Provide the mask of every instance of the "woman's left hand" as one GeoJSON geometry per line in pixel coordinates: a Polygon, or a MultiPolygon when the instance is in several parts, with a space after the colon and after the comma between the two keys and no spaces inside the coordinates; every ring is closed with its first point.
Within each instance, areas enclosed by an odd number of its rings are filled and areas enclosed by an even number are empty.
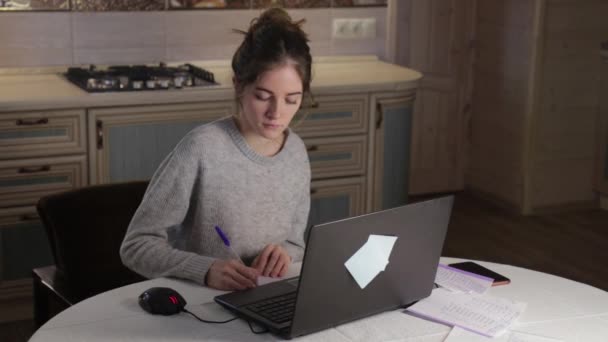
{"type": "Polygon", "coordinates": [[[264,249],[254,260],[251,266],[259,271],[262,276],[281,277],[285,275],[291,262],[291,258],[282,246],[273,244],[269,244],[264,249]]]}

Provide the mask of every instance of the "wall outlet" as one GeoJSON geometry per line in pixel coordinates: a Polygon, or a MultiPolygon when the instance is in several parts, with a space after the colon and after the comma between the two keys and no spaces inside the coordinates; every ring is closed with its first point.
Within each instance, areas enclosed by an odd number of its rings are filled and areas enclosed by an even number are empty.
{"type": "Polygon", "coordinates": [[[374,38],[376,35],[376,18],[334,18],[332,24],[332,37],[338,39],[355,39],[374,38]]]}

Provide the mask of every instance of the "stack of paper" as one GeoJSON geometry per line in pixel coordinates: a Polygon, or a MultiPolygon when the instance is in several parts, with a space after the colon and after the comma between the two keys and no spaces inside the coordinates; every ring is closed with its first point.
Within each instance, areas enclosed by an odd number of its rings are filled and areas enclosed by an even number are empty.
{"type": "Polygon", "coordinates": [[[359,286],[363,289],[382,271],[384,271],[389,261],[390,254],[397,239],[395,236],[370,235],[366,243],[352,256],[344,264],[353,277],[359,286]]]}
{"type": "Polygon", "coordinates": [[[407,310],[423,317],[450,325],[460,327],[490,337],[498,336],[505,332],[522,313],[525,310],[526,304],[488,295],[482,295],[471,293],[456,293],[440,288],[433,290],[431,297],[426,298],[411,306],[407,310]]]}
{"type": "Polygon", "coordinates": [[[493,279],[454,268],[439,263],[435,280],[435,283],[442,287],[454,292],[474,293],[483,294],[492,286],[493,279]]]}

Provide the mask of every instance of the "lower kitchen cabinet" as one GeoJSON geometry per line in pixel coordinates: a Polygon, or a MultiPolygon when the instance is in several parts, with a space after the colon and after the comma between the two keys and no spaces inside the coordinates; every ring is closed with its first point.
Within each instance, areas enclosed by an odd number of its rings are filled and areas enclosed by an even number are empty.
{"type": "Polygon", "coordinates": [[[408,198],[411,136],[414,96],[383,95],[375,97],[375,118],[374,175],[373,210],[387,209],[406,204],[408,198]]]}
{"type": "Polygon", "coordinates": [[[54,263],[49,243],[46,232],[36,213],[35,207],[22,207],[14,208],[0,209],[0,293],[5,285],[21,279],[30,277],[32,269],[42,266],[50,265],[54,263]]]}
{"type": "Polygon", "coordinates": [[[233,115],[233,103],[229,101],[215,102],[153,106],[119,107],[104,109],[89,109],[89,136],[90,176],[92,184],[117,182],[133,180],[150,179],[154,172],[163,160],[189,131],[198,126],[229,115],[233,115]]]}
{"type": "Polygon", "coordinates": [[[359,215],[365,213],[364,207],[365,189],[365,177],[350,177],[350,178],[316,181],[311,181],[311,205],[308,222],[308,227],[315,224],[323,223],[359,215]]]}

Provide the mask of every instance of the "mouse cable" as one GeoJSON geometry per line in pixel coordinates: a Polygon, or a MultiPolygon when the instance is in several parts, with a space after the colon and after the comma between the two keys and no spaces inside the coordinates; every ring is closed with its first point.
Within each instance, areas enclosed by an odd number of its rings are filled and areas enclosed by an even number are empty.
{"type": "MultiPolygon", "coordinates": [[[[182,311],[189,314],[198,320],[205,323],[218,324],[224,324],[235,320],[239,318],[238,317],[234,317],[230,319],[223,321],[211,321],[202,319],[197,316],[193,313],[184,308],[182,311]]],[[[267,329],[259,331],[255,331],[250,321],[248,319],[247,322],[251,331],[255,334],[263,334],[268,332],[268,330],[267,329]]]]}
{"type": "Polygon", "coordinates": [[[230,319],[223,321],[213,321],[202,319],[197,316],[193,313],[184,308],[182,311],[187,313],[189,314],[198,320],[205,323],[218,324],[222,324],[230,322],[235,320],[239,317],[234,317],[230,319]]]}

